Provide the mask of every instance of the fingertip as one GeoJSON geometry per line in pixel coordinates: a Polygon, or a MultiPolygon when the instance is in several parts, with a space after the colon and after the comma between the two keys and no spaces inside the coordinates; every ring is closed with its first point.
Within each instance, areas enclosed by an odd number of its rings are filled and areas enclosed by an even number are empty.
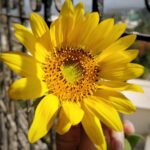
{"type": "Polygon", "coordinates": [[[124,124],[124,130],[125,134],[129,135],[134,133],[135,132],[135,128],[132,122],[128,120],[125,120],[123,124],[124,124]]]}

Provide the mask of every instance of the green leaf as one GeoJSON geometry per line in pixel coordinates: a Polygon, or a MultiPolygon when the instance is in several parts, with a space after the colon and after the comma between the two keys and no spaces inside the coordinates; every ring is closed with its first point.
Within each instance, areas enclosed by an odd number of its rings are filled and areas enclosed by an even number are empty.
{"type": "Polygon", "coordinates": [[[26,108],[27,106],[27,102],[25,101],[19,101],[19,103],[22,109],[26,108]]]}
{"type": "Polygon", "coordinates": [[[124,150],[132,150],[132,148],[128,140],[126,138],[124,141],[124,146],[125,146],[124,150]]]}
{"type": "Polygon", "coordinates": [[[140,140],[143,140],[143,137],[141,135],[135,134],[131,134],[133,135],[127,135],[126,138],[129,142],[131,146],[132,149],[134,149],[134,148],[140,140]]]}

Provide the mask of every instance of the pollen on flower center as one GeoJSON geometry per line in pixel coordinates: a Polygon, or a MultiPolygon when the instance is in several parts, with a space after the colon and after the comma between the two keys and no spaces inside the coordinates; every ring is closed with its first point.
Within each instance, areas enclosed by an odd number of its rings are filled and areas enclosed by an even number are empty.
{"type": "Polygon", "coordinates": [[[95,83],[97,82],[98,78],[98,74],[99,70],[96,64],[93,59],[92,55],[86,52],[82,49],[76,48],[78,49],[68,48],[59,48],[61,49],[56,49],[56,51],[55,55],[51,60],[51,58],[47,56],[46,61],[43,68],[45,73],[44,76],[44,80],[48,86],[49,92],[51,92],[58,96],[61,100],[80,101],[85,97],[89,95],[92,95],[95,88],[95,83]]]}
{"type": "Polygon", "coordinates": [[[74,62],[70,63],[67,62],[66,64],[62,65],[61,69],[63,76],[66,80],[68,82],[74,84],[81,78],[82,74],[82,69],[79,63],[78,62],[74,62]]]}

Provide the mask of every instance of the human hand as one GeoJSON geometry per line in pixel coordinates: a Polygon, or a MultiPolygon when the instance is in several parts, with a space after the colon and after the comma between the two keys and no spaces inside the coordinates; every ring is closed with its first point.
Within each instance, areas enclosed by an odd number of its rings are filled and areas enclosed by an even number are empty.
{"type": "MultiPolygon", "coordinates": [[[[57,135],[57,150],[95,150],[95,148],[93,144],[88,137],[84,131],[80,123],[78,126],[73,126],[70,130],[70,131],[63,135],[57,135]]],[[[130,135],[128,134],[133,134],[135,131],[133,124],[129,121],[127,120],[123,122],[124,128],[124,132],[115,132],[111,130],[104,126],[103,125],[103,129],[107,143],[108,146],[111,147],[112,150],[123,150],[124,144],[124,134],[130,135]]]]}

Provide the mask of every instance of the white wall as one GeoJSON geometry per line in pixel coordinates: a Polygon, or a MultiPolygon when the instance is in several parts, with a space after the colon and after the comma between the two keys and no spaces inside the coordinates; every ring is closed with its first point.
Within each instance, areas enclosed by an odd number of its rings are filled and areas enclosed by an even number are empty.
{"type": "Polygon", "coordinates": [[[150,134],[150,81],[142,80],[131,80],[128,82],[133,83],[134,83],[142,86],[144,90],[144,93],[127,92],[124,92],[125,95],[136,105],[137,109],[136,113],[135,113],[131,115],[125,115],[124,114],[123,119],[127,119],[132,121],[135,127],[137,133],[144,134],[150,134]]]}

